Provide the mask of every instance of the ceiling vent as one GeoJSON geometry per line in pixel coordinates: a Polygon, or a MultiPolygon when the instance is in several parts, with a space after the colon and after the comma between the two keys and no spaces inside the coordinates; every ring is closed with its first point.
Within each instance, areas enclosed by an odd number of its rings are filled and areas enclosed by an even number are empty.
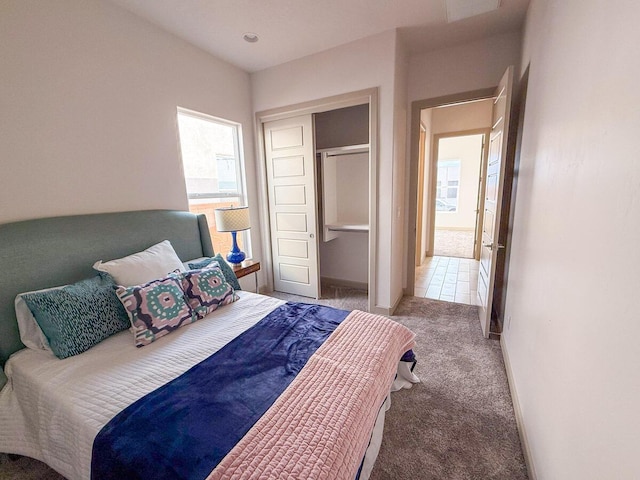
{"type": "Polygon", "coordinates": [[[500,0],[445,0],[446,5],[447,19],[448,23],[450,23],[492,11],[497,9],[500,5],[500,0]]]}

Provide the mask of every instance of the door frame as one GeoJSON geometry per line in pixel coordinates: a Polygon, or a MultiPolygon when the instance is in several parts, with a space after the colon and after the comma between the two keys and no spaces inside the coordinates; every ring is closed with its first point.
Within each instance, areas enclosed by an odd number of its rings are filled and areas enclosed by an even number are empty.
{"type": "MultiPolygon", "coordinates": [[[[406,275],[406,287],[404,293],[413,296],[415,284],[416,229],[417,217],[417,186],[420,128],[420,114],[421,110],[440,106],[456,104],[484,99],[493,98],[496,86],[492,87],[421,100],[411,102],[410,149],[409,167],[407,170],[409,190],[407,233],[407,259],[405,267],[406,275]]],[[[426,220],[429,231],[434,220],[432,213],[426,220]]],[[[433,251],[432,240],[430,242],[426,251],[433,251]]]]}
{"type": "Polygon", "coordinates": [[[475,129],[451,132],[447,132],[433,135],[432,148],[432,152],[429,159],[430,178],[429,193],[429,202],[430,214],[433,220],[429,225],[429,248],[427,251],[427,256],[433,256],[434,252],[435,236],[435,226],[436,208],[435,201],[437,182],[437,167],[439,151],[439,140],[443,138],[447,138],[476,135],[483,135],[483,143],[481,153],[482,156],[480,164],[478,196],[474,237],[473,259],[479,260],[480,246],[479,236],[482,229],[482,218],[480,214],[483,210],[484,206],[484,200],[485,184],[483,176],[485,171],[488,159],[488,150],[486,146],[492,128],[480,128],[475,129]]]}
{"type": "MultiPolygon", "coordinates": [[[[368,308],[370,312],[376,312],[376,281],[377,265],[376,261],[377,241],[377,215],[378,205],[377,201],[378,127],[378,101],[379,91],[376,87],[367,89],[266,110],[255,113],[255,125],[257,137],[256,150],[256,158],[258,177],[258,194],[261,201],[260,221],[262,241],[262,264],[265,271],[267,289],[273,292],[273,264],[271,252],[271,234],[269,220],[268,192],[264,133],[263,123],[307,114],[311,115],[317,113],[364,104],[369,104],[369,219],[368,264],[368,308]]],[[[316,234],[316,242],[320,238],[316,234]]]]}
{"type": "Polygon", "coordinates": [[[422,123],[420,123],[419,142],[418,171],[418,177],[419,181],[417,187],[417,195],[416,199],[417,203],[416,218],[416,227],[415,240],[416,244],[415,255],[415,265],[416,267],[420,266],[423,260],[423,252],[421,251],[422,239],[422,227],[423,211],[425,207],[424,202],[424,173],[425,165],[427,162],[425,158],[426,129],[422,123]]]}

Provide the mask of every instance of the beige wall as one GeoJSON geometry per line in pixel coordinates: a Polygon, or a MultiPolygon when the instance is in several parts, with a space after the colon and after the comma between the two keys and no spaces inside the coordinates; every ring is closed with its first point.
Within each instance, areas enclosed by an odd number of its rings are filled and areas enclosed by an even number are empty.
{"type": "MultiPolygon", "coordinates": [[[[59,0],[55,2],[28,0],[5,0],[0,3],[0,50],[2,87],[0,91],[0,222],[48,216],[156,208],[187,209],[187,200],[177,140],[176,107],[180,106],[241,123],[243,127],[245,158],[249,192],[256,191],[249,75],[109,3],[92,0],[59,0]]],[[[253,252],[261,253],[259,223],[255,214],[252,223],[253,252]]],[[[257,197],[250,196],[251,210],[257,212],[257,197]]]]}
{"type": "Polygon", "coordinates": [[[459,132],[484,128],[491,128],[493,100],[488,99],[479,101],[433,109],[433,123],[432,134],[438,134],[459,132]]]}
{"type": "Polygon", "coordinates": [[[640,376],[637,369],[640,364],[640,325],[637,299],[640,288],[640,174],[637,133],[640,122],[639,58],[640,32],[638,25],[640,2],[626,1],[613,6],[610,2],[532,0],[526,28],[524,66],[530,61],[530,75],[524,125],[503,339],[508,358],[532,464],[539,479],[640,479],[640,376]]]}
{"type": "Polygon", "coordinates": [[[368,284],[368,262],[369,258],[368,249],[368,236],[367,232],[337,232],[337,238],[327,242],[320,242],[320,263],[321,261],[320,273],[323,278],[343,280],[365,285],[368,284]]]}
{"type": "Polygon", "coordinates": [[[458,93],[496,86],[509,65],[520,65],[521,36],[519,32],[494,36],[459,46],[437,50],[410,57],[408,87],[408,93],[409,101],[422,100],[458,93]]]}
{"type": "Polygon", "coordinates": [[[374,87],[379,87],[378,120],[379,139],[378,148],[378,215],[377,282],[374,300],[378,307],[387,308],[393,304],[392,293],[398,291],[395,269],[402,269],[402,265],[394,265],[392,258],[392,239],[398,224],[394,220],[394,204],[393,179],[394,159],[395,82],[396,32],[390,31],[254,73],[251,77],[254,110],[258,112],[374,87]]]}

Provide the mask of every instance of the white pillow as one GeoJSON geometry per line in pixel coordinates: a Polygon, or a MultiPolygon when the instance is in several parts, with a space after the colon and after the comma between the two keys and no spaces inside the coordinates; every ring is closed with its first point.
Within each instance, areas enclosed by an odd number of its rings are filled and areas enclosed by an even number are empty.
{"type": "Polygon", "coordinates": [[[166,240],[162,242],[152,246],[142,252],[106,262],[98,261],[93,266],[94,269],[110,274],[117,284],[123,286],[134,286],[144,284],[154,280],[166,277],[168,274],[176,270],[183,271],[187,271],[169,241],[166,240]]]}
{"type": "Polygon", "coordinates": [[[41,290],[21,293],[17,295],[14,302],[16,315],[21,341],[27,347],[36,350],[44,350],[52,352],[47,339],[34,317],[31,311],[22,297],[25,294],[55,290],[63,288],[61,285],[60,287],[49,288],[41,290]]]}

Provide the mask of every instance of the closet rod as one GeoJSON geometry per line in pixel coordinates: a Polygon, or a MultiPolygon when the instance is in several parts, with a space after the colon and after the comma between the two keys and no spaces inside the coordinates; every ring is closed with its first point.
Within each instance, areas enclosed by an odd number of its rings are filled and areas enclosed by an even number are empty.
{"type": "Polygon", "coordinates": [[[336,147],[320,149],[316,149],[316,153],[324,154],[327,156],[335,156],[352,154],[357,153],[364,153],[369,151],[369,144],[359,144],[357,145],[352,145],[340,147],[336,147]]]}

